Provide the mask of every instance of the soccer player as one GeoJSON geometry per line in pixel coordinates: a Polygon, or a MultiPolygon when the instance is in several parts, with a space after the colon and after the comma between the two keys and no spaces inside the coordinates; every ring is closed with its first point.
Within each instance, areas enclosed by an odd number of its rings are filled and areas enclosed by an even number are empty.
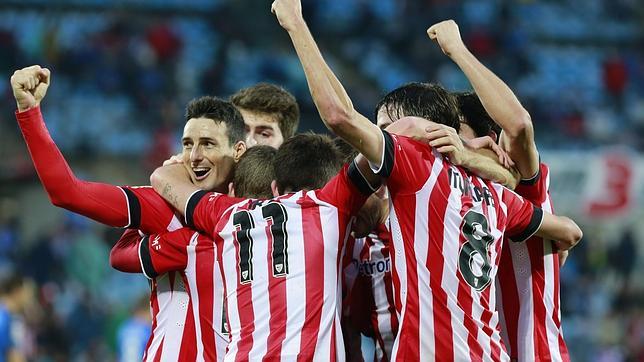
{"type": "MultiPolygon", "coordinates": [[[[395,255],[394,285],[396,293],[396,307],[400,317],[398,334],[393,348],[392,359],[399,360],[509,360],[502,343],[495,321],[493,283],[504,234],[511,236],[512,240],[521,241],[535,233],[558,240],[562,247],[571,248],[581,237],[581,231],[572,220],[545,213],[506,188],[475,176],[453,164],[434,149],[405,137],[393,136],[380,129],[354,110],[350,100],[342,86],[323,59],[301,15],[301,3],[297,0],[278,0],[273,2],[272,9],[282,26],[290,36],[304,69],[314,101],[324,122],[329,128],[356,148],[369,160],[375,172],[385,178],[390,197],[390,217],[395,255]]],[[[433,87],[434,98],[431,120],[447,124],[456,129],[460,126],[456,100],[441,87],[433,87]]]]}
{"type": "MultiPolygon", "coordinates": [[[[107,184],[84,181],[77,179],[48,133],[40,111],[40,103],[45,96],[50,82],[50,71],[37,65],[16,71],[10,80],[18,109],[16,117],[38,175],[53,204],[83,215],[110,226],[139,229],[146,234],[161,233],[182,227],[181,221],[176,217],[173,209],[150,187],[119,187],[107,184]]],[[[214,280],[215,303],[219,303],[218,311],[210,314],[201,313],[192,306],[189,290],[191,281],[185,273],[170,272],[159,276],[151,282],[152,333],[146,351],[145,360],[194,360],[199,355],[208,360],[215,360],[223,354],[227,341],[225,337],[215,333],[203,333],[199,339],[195,333],[196,325],[206,326],[201,330],[213,330],[213,326],[221,324],[223,289],[220,278],[214,280]]],[[[233,166],[245,151],[243,119],[235,107],[228,102],[211,97],[204,97],[190,102],[187,108],[183,142],[184,150],[183,155],[191,181],[203,188],[226,191],[231,178],[233,166]]]]}
{"type": "MultiPolygon", "coordinates": [[[[559,256],[554,242],[536,236],[523,243],[510,243],[502,252],[499,268],[497,292],[504,340],[511,358],[520,361],[569,361],[570,357],[562,333],[559,297],[559,256]]],[[[471,82],[476,94],[466,94],[459,96],[467,113],[468,124],[489,124],[491,120],[499,124],[503,130],[500,137],[500,144],[515,162],[522,179],[515,192],[549,212],[553,211],[549,191],[549,168],[540,160],[534,137],[533,127],[530,115],[522,106],[510,88],[471,54],[461,39],[457,24],[452,19],[434,25],[428,29],[428,36],[437,42],[441,48],[462,70],[471,82]]]]}
{"type": "Polygon", "coordinates": [[[241,89],[229,98],[241,113],[245,121],[247,136],[246,143],[250,148],[256,144],[267,145],[277,148],[287,139],[294,135],[298,127],[300,114],[298,105],[294,96],[284,89],[275,85],[266,83],[260,83],[253,86],[241,89]]]}
{"type": "Polygon", "coordinates": [[[311,134],[301,134],[288,139],[278,150],[274,163],[276,180],[272,183],[275,196],[272,200],[236,199],[220,194],[201,191],[190,183],[183,167],[175,165],[159,168],[151,176],[152,185],[179,210],[184,210],[187,223],[212,237],[215,241],[226,289],[227,309],[231,338],[225,360],[293,359],[326,361],[344,358],[338,296],[340,255],[349,232],[350,220],[364,202],[371,190],[354,165],[341,167],[342,161],[338,150],[327,136],[311,134]]]}

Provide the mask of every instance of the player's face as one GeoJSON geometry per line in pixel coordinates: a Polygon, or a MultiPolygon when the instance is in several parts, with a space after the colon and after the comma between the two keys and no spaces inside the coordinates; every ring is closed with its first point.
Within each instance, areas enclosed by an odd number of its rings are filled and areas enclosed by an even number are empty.
{"type": "Polygon", "coordinates": [[[188,166],[188,171],[193,184],[202,189],[226,193],[229,180],[231,179],[237,151],[234,146],[229,144],[226,124],[222,122],[217,122],[207,118],[192,118],[185,125],[182,139],[183,149],[182,155],[183,161],[188,166]]]}
{"type": "Polygon", "coordinates": [[[243,117],[246,127],[247,137],[246,142],[249,146],[258,145],[267,145],[277,149],[284,141],[284,139],[276,117],[266,114],[254,112],[238,108],[243,117]]]}
{"type": "Polygon", "coordinates": [[[358,213],[352,229],[354,236],[357,238],[365,237],[371,232],[376,229],[377,226],[383,223],[386,219],[388,211],[388,201],[384,196],[384,186],[379,191],[371,195],[366,201],[358,213]]]}
{"type": "Polygon", "coordinates": [[[382,107],[378,110],[376,123],[379,128],[384,129],[389,125],[395,121],[388,114],[385,107],[382,107]]]}

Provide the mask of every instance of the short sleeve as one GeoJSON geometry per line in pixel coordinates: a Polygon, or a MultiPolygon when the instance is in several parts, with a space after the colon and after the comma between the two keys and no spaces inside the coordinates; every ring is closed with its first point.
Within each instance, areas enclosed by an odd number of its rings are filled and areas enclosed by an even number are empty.
{"type": "Polygon", "coordinates": [[[507,207],[507,223],[505,233],[512,241],[519,242],[524,241],[531,237],[539,228],[543,219],[543,211],[511,190],[503,188],[503,201],[507,207]]]}
{"type": "Polygon", "coordinates": [[[331,179],[324,187],[317,191],[317,196],[323,201],[328,202],[349,214],[355,214],[362,206],[366,200],[373,191],[368,183],[360,173],[354,161],[350,164],[345,165],[338,174],[331,179]]]}
{"type": "Polygon", "coordinates": [[[187,247],[200,235],[196,231],[186,228],[182,228],[175,231],[162,234],[147,236],[142,239],[139,246],[139,257],[143,272],[147,278],[154,278],[161,274],[171,271],[175,271],[184,270],[187,266],[187,247]]]}
{"type": "Polygon", "coordinates": [[[168,203],[151,187],[147,186],[137,187],[123,186],[122,189],[126,195],[128,204],[129,222],[128,228],[137,229],[141,230],[145,234],[157,234],[176,229],[182,226],[180,221],[175,214],[174,208],[168,203]]]}
{"type": "Polygon", "coordinates": [[[386,183],[388,188],[391,193],[412,193],[418,191],[428,178],[432,170],[432,166],[436,158],[432,148],[425,144],[415,141],[411,138],[390,134],[383,130],[384,144],[381,165],[375,165],[371,164],[373,172],[386,179],[386,183]]]}
{"type": "Polygon", "coordinates": [[[521,180],[515,189],[517,193],[531,202],[537,205],[541,205],[548,199],[549,175],[549,168],[543,163],[541,163],[538,171],[535,176],[529,179],[525,179],[521,180]]]}
{"type": "Polygon", "coordinates": [[[227,208],[244,199],[229,197],[226,195],[214,192],[208,192],[200,190],[191,195],[186,205],[185,216],[186,225],[192,228],[203,232],[209,235],[213,233],[216,224],[227,208]]]}

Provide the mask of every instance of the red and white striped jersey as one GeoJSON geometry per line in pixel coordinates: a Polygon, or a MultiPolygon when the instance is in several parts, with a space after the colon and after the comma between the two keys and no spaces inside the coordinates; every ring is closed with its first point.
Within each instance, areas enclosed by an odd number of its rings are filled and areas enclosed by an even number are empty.
{"type": "MultiPolygon", "coordinates": [[[[355,239],[351,237],[347,244],[343,261],[343,310],[345,329],[349,328],[374,339],[375,349],[375,355],[369,357],[364,349],[360,355],[367,361],[389,361],[394,340],[398,326],[398,320],[394,304],[392,284],[390,248],[390,235],[385,225],[379,225],[377,229],[367,237],[355,239]]],[[[345,346],[350,354],[361,350],[360,346],[345,346]]],[[[360,343],[360,338],[350,338],[347,343],[360,343]]]]}
{"type": "MultiPolygon", "coordinates": [[[[570,357],[562,333],[560,308],[559,259],[556,247],[552,241],[535,236],[521,243],[510,243],[502,252],[497,280],[497,298],[503,339],[513,360],[524,361],[569,361],[570,357]]],[[[552,213],[553,209],[549,192],[549,168],[542,163],[536,176],[528,180],[522,180],[516,188],[516,192],[545,211],[552,213]]]]}
{"type": "Polygon", "coordinates": [[[186,214],[188,224],[211,235],[216,243],[225,286],[226,306],[231,338],[225,360],[280,360],[327,361],[344,360],[343,336],[340,326],[340,256],[350,229],[352,218],[367,198],[350,180],[360,176],[355,169],[346,167],[320,190],[294,192],[269,200],[248,200],[238,203],[236,199],[214,193],[197,192],[189,199],[186,214]]]}
{"type": "Polygon", "coordinates": [[[436,151],[425,144],[384,132],[383,159],[377,173],[386,178],[390,199],[390,218],[394,255],[394,285],[396,305],[399,316],[399,328],[391,358],[398,361],[419,360],[423,361],[510,360],[501,340],[495,303],[494,279],[497,271],[504,233],[516,240],[524,240],[539,228],[543,212],[513,192],[499,185],[474,176],[463,169],[450,164],[436,151]]]}
{"type": "MultiPolygon", "coordinates": [[[[127,197],[130,219],[129,227],[138,229],[148,235],[165,233],[176,230],[179,236],[178,241],[186,241],[185,250],[174,250],[174,255],[167,255],[175,261],[172,268],[168,268],[168,264],[162,264],[164,272],[153,273],[145,269],[146,263],[142,263],[144,272],[151,280],[150,302],[152,318],[152,332],[147,345],[143,361],[176,361],[181,360],[200,361],[217,361],[223,358],[228,341],[228,337],[222,333],[223,303],[223,284],[219,270],[210,268],[206,277],[200,266],[196,267],[195,260],[207,265],[208,257],[202,247],[196,248],[197,241],[185,237],[181,222],[170,205],[150,187],[122,187],[127,197]],[[211,288],[212,297],[200,298],[200,289],[211,288]],[[202,311],[218,309],[218,313],[207,313],[202,311]],[[206,287],[197,288],[205,283],[211,283],[206,287]]],[[[213,241],[202,235],[200,245],[213,245],[213,241]]],[[[147,238],[143,238],[141,245],[147,245],[147,238]]],[[[166,248],[162,251],[169,253],[172,248],[166,248]]],[[[140,257],[145,258],[146,254],[140,252],[140,257]]],[[[154,250],[156,244],[149,247],[154,250]]]]}

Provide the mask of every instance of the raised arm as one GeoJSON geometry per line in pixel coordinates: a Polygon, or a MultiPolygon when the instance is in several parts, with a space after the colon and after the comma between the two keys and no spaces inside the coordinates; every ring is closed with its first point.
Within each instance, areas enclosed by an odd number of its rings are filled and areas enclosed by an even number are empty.
{"type": "Polygon", "coordinates": [[[380,164],[384,145],[383,136],[377,126],[355,110],[351,101],[343,87],[324,60],[319,49],[302,16],[300,0],[277,0],[273,2],[271,10],[276,15],[281,26],[288,32],[301,63],[305,73],[311,95],[323,121],[330,130],[342,138],[363,154],[370,161],[376,164],[380,164]]]}
{"type": "Polygon", "coordinates": [[[51,79],[49,70],[38,66],[32,66],[15,72],[11,79],[12,90],[17,103],[18,111],[15,115],[39,178],[49,197],[52,204],[83,215],[101,223],[116,227],[124,227],[129,226],[128,204],[125,192],[119,187],[107,184],[89,182],[81,180],[76,177],[48,132],[40,110],[40,104],[45,95],[51,79]]]}
{"type": "Polygon", "coordinates": [[[539,157],[534,139],[534,132],[532,122],[529,114],[521,104],[512,91],[505,83],[479,61],[467,48],[462,41],[457,24],[452,20],[447,20],[434,25],[426,31],[430,38],[437,41],[444,53],[448,56],[458,65],[468,78],[485,109],[494,121],[498,123],[503,130],[501,143],[515,162],[522,177],[527,179],[533,177],[539,169],[539,157]]]}

